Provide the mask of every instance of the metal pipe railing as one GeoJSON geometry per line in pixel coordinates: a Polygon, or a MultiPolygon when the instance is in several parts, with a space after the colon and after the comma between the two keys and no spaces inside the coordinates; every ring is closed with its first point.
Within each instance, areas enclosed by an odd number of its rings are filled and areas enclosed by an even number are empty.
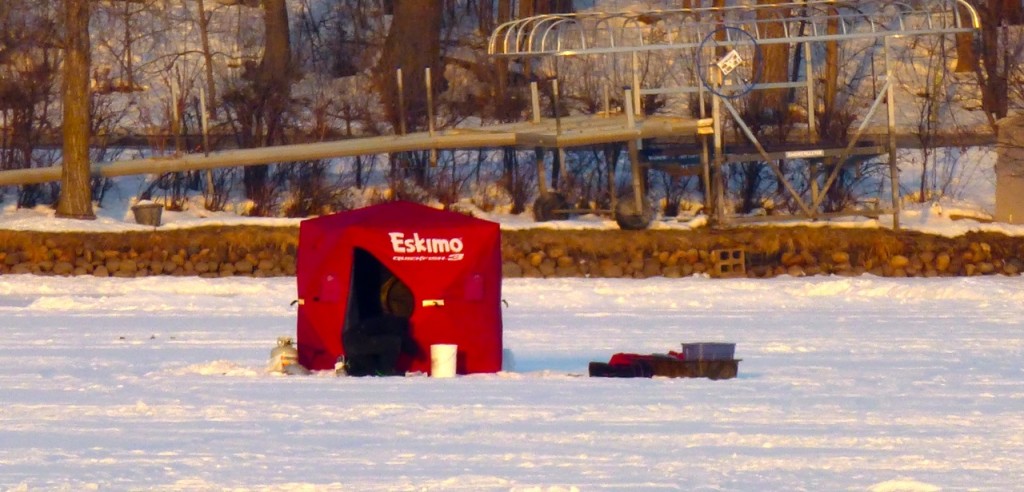
{"type": "Polygon", "coordinates": [[[742,26],[751,33],[759,44],[832,41],[897,36],[937,35],[973,32],[980,29],[980,18],[975,8],[965,0],[934,0],[911,3],[874,1],[840,2],[817,0],[779,4],[660,10],[641,12],[585,12],[570,14],[549,14],[514,20],[497,27],[489,39],[488,53],[497,56],[535,57],[540,56],[566,56],[696,48],[703,36],[687,37],[684,33],[706,33],[724,26],[742,26]],[[666,33],[677,33],[675,37],[668,35],[663,42],[648,42],[651,26],[656,24],[666,33]],[[761,26],[784,23],[784,36],[770,38],[761,26]],[[825,24],[839,19],[839,34],[826,34],[825,24]],[[796,36],[792,27],[802,23],[810,35],[796,36]],[[764,11],[780,12],[773,18],[765,18],[764,11]]]}

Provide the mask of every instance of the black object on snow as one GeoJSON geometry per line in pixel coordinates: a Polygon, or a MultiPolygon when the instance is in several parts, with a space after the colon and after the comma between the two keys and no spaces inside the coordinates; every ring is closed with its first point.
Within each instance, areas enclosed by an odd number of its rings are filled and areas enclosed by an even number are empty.
{"type": "Polygon", "coordinates": [[[409,333],[409,323],[406,317],[384,314],[364,320],[343,332],[343,340],[348,374],[354,376],[381,376],[398,375],[396,368],[399,357],[403,353],[415,355],[417,351],[416,346],[409,333]]]}

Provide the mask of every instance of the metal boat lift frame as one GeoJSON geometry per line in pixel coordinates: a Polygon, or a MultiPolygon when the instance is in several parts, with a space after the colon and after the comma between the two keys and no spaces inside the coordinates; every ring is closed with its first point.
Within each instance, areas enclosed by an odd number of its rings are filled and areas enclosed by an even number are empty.
{"type": "MultiPolygon", "coordinates": [[[[917,36],[973,35],[975,39],[981,26],[977,11],[965,0],[925,0],[904,2],[809,0],[778,4],[623,12],[588,12],[542,15],[510,21],[497,27],[489,38],[488,51],[490,55],[527,60],[557,60],[572,57],[630,55],[632,60],[632,100],[625,106],[641,119],[643,95],[697,93],[703,118],[706,99],[711,97],[713,126],[713,163],[709,154],[707,138],[701,136],[706,205],[714,202],[713,219],[720,225],[728,222],[724,209],[724,183],[721,178],[724,165],[759,158],[769,164],[781,184],[808,218],[816,219],[826,216],[818,210],[848,157],[855,154],[888,155],[892,194],[892,209],[875,212],[893,214],[893,227],[899,229],[899,173],[896,163],[897,148],[894,93],[890,44],[895,39],[917,36]],[[813,43],[846,42],[863,39],[881,45],[883,52],[883,84],[868,112],[845,146],[829,148],[818,144],[815,117],[816,100],[812,48],[813,43]],[[698,73],[703,83],[684,84],[677,87],[641,87],[639,54],[660,51],[679,51],[699,56],[708,40],[713,40],[716,48],[743,50],[744,36],[731,36],[732,31],[746,33],[755,46],[785,44],[804,51],[803,81],[766,83],[754,79],[745,89],[723,84],[720,74],[698,73]],[[799,150],[767,152],[732,101],[749,92],[770,89],[804,89],[807,101],[807,141],[799,150]],[[809,202],[793,187],[776,160],[829,158],[837,162],[819,190],[812,177],[809,202]],[[886,145],[856,147],[883,100],[889,110],[886,145]],[[726,154],[723,133],[723,113],[727,114],[757,152],[753,155],[726,154]],[[782,36],[772,35],[781,26],[782,36]]],[[[636,209],[640,211],[642,190],[636,141],[629,141],[636,209]]]]}

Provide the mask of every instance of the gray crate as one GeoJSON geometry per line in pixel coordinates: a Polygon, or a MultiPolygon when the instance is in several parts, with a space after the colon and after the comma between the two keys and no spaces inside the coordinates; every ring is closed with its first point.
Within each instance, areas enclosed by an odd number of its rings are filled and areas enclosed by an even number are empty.
{"type": "Polygon", "coordinates": [[[682,347],[685,360],[733,360],[735,352],[735,343],[701,342],[703,343],[683,343],[682,347]]]}

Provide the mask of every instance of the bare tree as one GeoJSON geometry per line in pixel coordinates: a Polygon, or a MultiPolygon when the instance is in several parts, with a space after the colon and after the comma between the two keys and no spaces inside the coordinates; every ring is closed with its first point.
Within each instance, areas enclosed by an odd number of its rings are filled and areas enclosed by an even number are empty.
{"type": "MultiPolygon", "coordinates": [[[[780,43],[761,46],[762,59],[756,61],[761,64],[754,69],[761,73],[761,81],[768,83],[787,81],[789,76],[789,61],[790,45],[780,43]]],[[[757,122],[781,123],[785,117],[787,102],[787,89],[782,89],[758,90],[751,94],[750,108],[758,113],[753,120],[757,122]]],[[[777,7],[779,8],[761,8],[757,10],[757,17],[764,32],[762,35],[769,38],[779,38],[785,36],[785,19],[792,14],[789,8],[777,7]]],[[[758,5],[772,5],[786,3],[788,0],[758,0],[758,5]]]]}
{"type": "MultiPolygon", "coordinates": [[[[283,143],[285,139],[285,116],[291,103],[291,88],[297,76],[291,56],[290,33],[286,0],[264,0],[262,4],[264,35],[263,55],[258,64],[250,63],[242,74],[243,83],[224,93],[223,103],[232,116],[240,146],[245,148],[260,147],[283,143]]],[[[270,180],[270,165],[259,165],[245,167],[242,178],[246,196],[252,201],[254,206],[250,213],[254,215],[269,215],[277,183],[270,180]]]]}
{"type": "Polygon", "coordinates": [[[62,7],[64,23],[64,43],[65,53],[62,90],[63,112],[63,158],[61,180],[61,193],[56,210],[57,216],[78,219],[95,219],[92,203],[89,150],[90,130],[90,43],[89,34],[90,0],[64,0],[62,7]]]}
{"type": "MultiPolygon", "coordinates": [[[[377,82],[388,119],[398,128],[413,129],[422,127],[426,117],[425,72],[426,67],[438,68],[440,61],[441,0],[394,0],[394,17],[377,68],[377,82]],[[402,92],[398,89],[399,80],[395,73],[399,68],[402,72],[402,92]]],[[[431,74],[433,87],[440,87],[442,70],[433,69],[431,74]]]]}
{"type": "MultiPolygon", "coordinates": [[[[14,0],[0,3],[0,118],[7,131],[0,133],[0,169],[20,169],[52,164],[55,157],[39,150],[44,141],[53,137],[50,115],[56,108],[59,55],[59,45],[51,42],[59,36],[56,19],[59,14],[54,2],[29,2],[25,0],[14,0]]],[[[22,185],[18,191],[17,203],[18,207],[33,207],[43,199],[44,184],[22,185]]]]}
{"type": "Polygon", "coordinates": [[[981,36],[980,43],[976,45],[970,36],[960,36],[957,40],[957,53],[959,57],[957,71],[975,71],[982,90],[982,104],[989,118],[991,126],[995,129],[997,120],[1007,116],[1009,109],[1009,75],[1015,71],[1019,63],[1012,50],[1007,44],[1009,25],[1018,25],[1024,22],[1024,8],[1019,0],[975,0],[974,3],[981,18],[981,36]],[[980,48],[980,53],[974,53],[974,47],[980,48]]]}
{"type": "Polygon", "coordinates": [[[210,29],[210,14],[206,9],[204,0],[196,0],[196,4],[198,12],[198,21],[206,80],[207,103],[207,108],[212,118],[216,118],[217,102],[217,97],[216,84],[214,74],[214,65],[209,33],[210,29]]]}
{"type": "Polygon", "coordinates": [[[898,75],[901,85],[912,88],[910,98],[903,101],[904,105],[914,107],[917,111],[916,127],[913,133],[918,141],[920,153],[920,170],[918,187],[914,197],[920,202],[926,202],[947,195],[955,181],[962,171],[958,152],[947,143],[948,139],[969,131],[960,127],[959,112],[952,109],[959,104],[956,97],[959,79],[970,78],[969,74],[959,75],[950,69],[950,57],[955,50],[949,49],[949,42],[943,37],[919,38],[912,41],[907,51],[914,70],[901,71],[898,75]]]}
{"type": "MultiPolygon", "coordinates": [[[[440,88],[443,82],[441,70],[436,69],[440,64],[440,35],[442,24],[442,0],[395,0],[393,21],[387,36],[375,74],[377,85],[388,119],[399,134],[425,127],[427,113],[426,80],[426,68],[431,67],[431,87],[440,88]]],[[[401,183],[408,174],[412,177],[417,187],[426,185],[427,160],[413,153],[406,153],[401,155],[392,156],[392,182],[401,183]]]]}

